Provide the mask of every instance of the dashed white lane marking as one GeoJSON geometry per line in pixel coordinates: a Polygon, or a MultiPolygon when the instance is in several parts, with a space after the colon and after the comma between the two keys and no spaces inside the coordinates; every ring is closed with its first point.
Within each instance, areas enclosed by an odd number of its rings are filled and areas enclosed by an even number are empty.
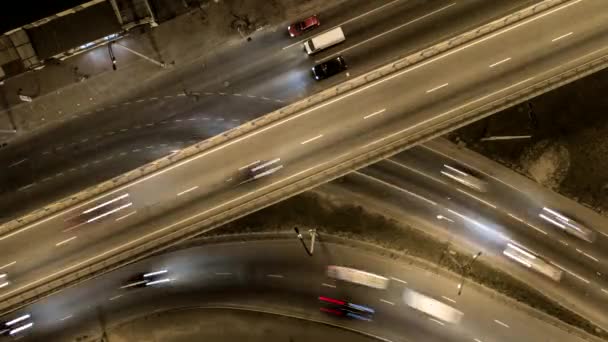
{"type": "Polygon", "coordinates": [[[497,62],[494,63],[488,66],[491,68],[492,68],[499,65],[504,63],[512,59],[510,58],[512,57],[507,57],[509,58],[506,58],[497,62]]]}
{"type": "Polygon", "coordinates": [[[14,262],[11,262],[2,266],[0,266],[0,270],[7,268],[16,264],[16,261],[12,261],[14,262]]]}
{"type": "Polygon", "coordinates": [[[57,248],[58,247],[62,245],[66,244],[73,240],[77,238],[77,236],[72,236],[74,237],[71,237],[67,239],[60,242],[56,243],[57,248]]]}
{"type": "Polygon", "coordinates": [[[367,119],[371,117],[375,116],[384,112],[385,112],[386,109],[383,109],[379,110],[368,115],[364,116],[363,120],[364,119],[367,119]]]}
{"type": "Polygon", "coordinates": [[[433,318],[429,318],[429,320],[434,322],[442,326],[443,326],[445,325],[446,324],[438,320],[433,318]]]}
{"type": "Polygon", "coordinates": [[[9,165],[8,168],[11,168],[17,166],[22,163],[28,160],[29,159],[25,158],[21,160],[20,160],[9,165]]]}
{"type": "Polygon", "coordinates": [[[67,171],[71,172],[75,172],[76,170],[76,168],[71,168],[67,171]]]}
{"type": "Polygon", "coordinates": [[[108,299],[111,301],[112,301],[119,298],[123,296],[124,295],[121,294],[114,296],[108,299]]]}
{"type": "Polygon", "coordinates": [[[146,146],[147,149],[151,149],[155,146],[151,145],[146,146]]]}
{"type": "Polygon", "coordinates": [[[133,149],[132,152],[139,152],[142,150],[140,149],[133,149]]]}
{"type": "Polygon", "coordinates": [[[262,99],[267,100],[272,100],[270,98],[266,97],[263,96],[262,99]]]}
{"type": "Polygon", "coordinates": [[[483,342],[483,341],[477,338],[474,338],[474,341],[477,342],[483,342]]]}
{"type": "Polygon", "coordinates": [[[459,188],[456,190],[467,195],[472,198],[496,210],[497,206],[478,197],[470,193],[459,188]]]}
{"type": "Polygon", "coordinates": [[[143,99],[138,99],[140,100],[136,100],[136,103],[140,103],[146,101],[143,99]]]}
{"type": "Polygon", "coordinates": [[[457,302],[453,299],[446,296],[442,296],[443,299],[444,297],[444,299],[449,301],[453,303],[455,303],[457,302]]]}
{"type": "Polygon", "coordinates": [[[132,211],[134,212],[131,212],[127,214],[117,218],[116,219],[115,221],[119,221],[124,219],[134,214],[136,214],[137,211],[132,211]]]}
{"type": "Polygon", "coordinates": [[[278,103],[282,103],[285,101],[278,99],[273,100],[278,103]]]}
{"type": "Polygon", "coordinates": [[[250,98],[254,98],[257,96],[253,95],[246,95],[250,98]]]}
{"type": "Polygon", "coordinates": [[[235,96],[242,96],[242,94],[236,93],[232,94],[235,96]]]}
{"type": "Polygon", "coordinates": [[[509,325],[508,325],[505,323],[499,320],[495,319],[494,318],[494,322],[507,328],[510,328],[509,325]]]}
{"type": "Polygon", "coordinates": [[[18,191],[23,191],[28,189],[29,188],[33,187],[35,184],[36,183],[33,183],[29,184],[18,189],[18,191]]]}
{"type": "Polygon", "coordinates": [[[195,118],[189,118],[188,121],[194,121],[197,119],[195,118]]]}
{"type": "Polygon", "coordinates": [[[89,139],[90,138],[86,138],[84,139],[83,139],[79,142],[83,143],[87,142],[89,139]]]}
{"type": "Polygon", "coordinates": [[[180,122],[183,120],[179,119],[175,119],[174,121],[176,122],[180,122]]]}
{"type": "Polygon", "coordinates": [[[432,88],[426,91],[426,93],[430,93],[445,87],[448,86],[449,83],[444,83],[446,84],[443,84],[439,86],[432,88]]]}
{"type": "Polygon", "coordinates": [[[576,251],[593,260],[597,262],[599,262],[599,260],[593,256],[577,248],[576,247],[576,251]]]}
{"type": "Polygon", "coordinates": [[[97,164],[101,162],[101,160],[97,160],[93,161],[93,164],[97,164]]]}
{"type": "Polygon", "coordinates": [[[124,106],[129,105],[132,103],[130,102],[124,102],[123,105],[126,105],[124,106]]]}
{"type": "Polygon", "coordinates": [[[329,284],[325,283],[322,283],[322,286],[332,288],[336,288],[336,285],[329,284]]]}
{"type": "Polygon", "coordinates": [[[68,319],[74,316],[71,314],[69,315],[68,315],[60,319],[60,321],[63,321],[68,319]]]}
{"type": "Polygon", "coordinates": [[[120,132],[124,132],[128,131],[128,128],[123,128],[125,129],[121,129],[120,132]]]}
{"type": "Polygon", "coordinates": [[[216,118],[217,121],[224,121],[224,118],[223,118],[219,117],[221,118],[216,118]]]}
{"type": "Polygon", "coordinates": [[[149,123],[145,125],[148,127],[154,126],[154,123],[149,123]]]}
{"type": "Polygon", "coordinates": [[[50,151],[45,151],[41,154],[45,155],[50,154],[50,151]]]}
{"type": "Polygon", "coordinates": [[[552,42],[554,42],[562,39],[573,34],[573,32],[569,32],[569,33],[564,34],[553,39],[552,38],[552,42]]]}
{"type": "Polygon", "coordinates": [[[398,278],[394,277],[390,277],[390,279],[404,284],[408,284],[408,282],[404,280],[402,280],[398,278]]]}
{"type": "Polygon", "coordinates": [[[165,95],[164,98],[171,98],[174,96],[172,95],[165,95]]]}
{"type": "Polygon", "coordinates": [[[283,275],[277,274],[268,274],[267,277],[274,278],[283,278],[283,275]]]}
{"type": "Polygon", "coordinates": [[[158,97],[151,97],[150,100],[158,100],[158,97]]]}
{"type": "Polygon", "coordinates": [[[220,95],[224,96],[227,95],[227,93],[221,92],[219,92],[219,96],[220,95]]]}
{"type": "Polygon", "coordinates": [[[181,192],[176,195],[179,196],[180,196],[187,193],[197,189],[200,186],[195,186],[193,187],[188,189],[181,192]]]}
{"type": "MultiPolygon", "coordinates": [[[[507,213],[507,215],[522,223],[523,223],[532,228],[544,234],[544,235],[548,235],[548,233],[541,229],[531,224],[516,216],[510,213],[507,213]]],[[[567,246],[567,243],[566,244],[567,246]]]]}
{"type": "Polygon", "coordinates": [[[607,290],[603,288],[601,288],[601,291],[607,294],[608,294],[608,290],[607,290]]]}
{"type": "Polygon", "coordinates": [[[228,272],[215,272],[215,275],[222,276],[227,276],[232,275],[232,273],[228,272]]]}
{"type": "Polygon", "coordinates": [[[324,136],[322,135],[324,134],[320,134],[312,138],[306,140],[300,143],[303,145],[304,145],[308,143],[318,139],[324,136]]]}
{"type": "Polygon", "coordinates": [[[392,302],[384,299],[380,299],[381,302],[391,305],[395,305],[396,304],[392,302]]]}

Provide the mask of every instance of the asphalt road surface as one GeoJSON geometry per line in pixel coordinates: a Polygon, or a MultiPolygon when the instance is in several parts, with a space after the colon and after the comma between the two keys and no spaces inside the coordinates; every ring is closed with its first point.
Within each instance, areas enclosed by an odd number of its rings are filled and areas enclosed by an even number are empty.
{"type": "Polygon", "coordinates": [[[524,187],[525,183],[516,179],[494,178],[484,173],[503,168],[491,162],[472,169],[482,172],[482,178],[488,182],[488,191],[483,193],[472,190],[457,183],[440,173],[444,164],[464,168],[459,160],[473,159],[465,153],[445,146],[454,146],[443,142],[433,142],[414,148],[345,177],[342,182],[335,182],[321,189],[339,198],[347,194],[350,202],[371,205],[384,214],[394,215],[399,221],[409,223],[416,228],[434,231],[438,238],[469,247],[471,254],[481,250],[487,262],[505,270],[540,288],[551,298],[584,315],[601,326],[608,326],[606,306],[599,304],[608,301],[608,285],[604,250],[605,238],[601,237],[593,243],[588,243],[566,234],[538,217],[538,212],[545,203],[535,203],[535,197],[547,191],[538,186],[524,187]],[[510,242],[523,247],[550,263],[549,267],[562,270],[562,278],[557,281],[535,272],[504,256],[503,252],[510,242]],[[514,190],[523,187],[527,191],[514,190]]]}
{"type": "Polygon", "coordinates": [[[457,297],[457,281],[441,278],[432,272],[398,263],[392,260],[347,247],[320,242],[313,257],[308,257],[295,237],[288,241],[235,242],[191,248],[151,258],[67,290],[32,305],[14,316],[29,313],[34,325],[21,341],[60,341],[71,340],[81,336],[99,336],[103,325],[110,338],[114,326],[149,313],[182,307],[211,306],[231,306],[250,307],[306,317],[358,330],[393,341],[556,341],[578,341],[579,339],[551,325],[533,318],[513,307],[477,291],[472,285],[457,297]],[[402,298],[405,287],[422,292],[464,313],[459,324],[452,324],[433,319],[409,308],[404,303],[402,298]],[[387,290],[382,290],[355,285],[327,277],[324,270],[326,265],[343,265],[379,274],[390,279],[387,290]],[[320,312],[317,297],[321,295],[339,299],[373,308],[375,313],[371,322],[328,316],[320,312]],[[160,270],[165,268],[172,281],[155,287],[128,290],[119,288],[134,274],[160,270]]]}
{"type": "MultiPolygon", "coordinates": [[[[345,158],[359,149],[380,142],[404,127],[411,127],[440,113],[447,113],[465,103],[491,99],[503,89],[525,86],[528,79],[558,72],[582,56],[590,57],[608,40],[603,23],[608,15],[605,1],[591,0],[574,3],[512,29],[492,36],[481,43],[469,46],[441,59],[434,59],[408,70],[306,111],[248,135],[237,141],[191,159],[111,193],[93,202],[86,203],[70,211],[0,238],[0,245],[3,251],[2,271],[8,273],[12,283],[1,290],[1,299],[42,283],[59,273],[66,273],[84,264],[123,249],[128,249],[140,241],[220,212],[227,206],[249,201],[263,191],[280,188],[283,184],[308,175],[324,164],[336,159],[345,158]],[[271,177],[236,187],[233,181],[239,169],[253,161],[280,158],[284,168],[271,177]],[[496,68],[495,63],[506,58],[511,58],[496,68]],[[523,41],[524,36],[536,39],[523,41]],[[585,17],[580,21],[571,19],[585,17]],[[88,216],[92,212],[100,215],[88,216]]],[[[302,52],[287,48],[284,53],[302,56],[302,52]]]]}
{"type": "Polygon", "coordinates": [[[206,58],[204,70],[199,64],[178,69],[161,82],[142,86],[141,92],[125,99],[106,99],[113,104],[98,108],[31,140],[2,151],[0,163],[5,168],[0,176],[0,220],[3,221],[135,168],[179,149],[210,137],[345,80],[349,77],[344,73],[322,82],[313,81],[309,70],[316,60],[338,53],[343,54],[350,66],[348,76],[356,76],[404,55],[408,54],[534,2],[530,0],[491,2],[479,0],[462,2],[438,1],[353,1],[348,2],[348,10],[319,13],[324,25],[316,31],[296,40],[287,38],[285,24],[263,33],[254,40],[212,54],[206,58]],[[342,25],[348,37],[346,43],[310,58],[301,50],[301,40],[335,25],[342,25]],[[180,96],[185,90],[190,96],[180,96]]]}

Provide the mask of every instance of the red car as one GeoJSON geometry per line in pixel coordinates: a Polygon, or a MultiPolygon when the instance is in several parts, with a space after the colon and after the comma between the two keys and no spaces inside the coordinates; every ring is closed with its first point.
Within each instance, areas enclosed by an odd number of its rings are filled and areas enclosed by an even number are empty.
{"type": "Polygon", "coordinates": [[[313,15],[303,20],[295,23],[288,26],[288,31],[291,37],[296,37],[317,27],[321,24],[317,16],[318,15],[313,15]]]}

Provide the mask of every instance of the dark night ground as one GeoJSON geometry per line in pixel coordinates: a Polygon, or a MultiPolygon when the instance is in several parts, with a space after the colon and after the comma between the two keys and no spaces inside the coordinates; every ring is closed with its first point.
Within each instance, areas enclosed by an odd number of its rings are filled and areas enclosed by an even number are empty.
{"type": "MultiPolygon", "coordinates": [[[[569,155],[569,163],[562,181],[554,189],[564,195],[589,205],[604,213],[608,213],[608,69],[607,69],[545,94],[449,134],[448,138],[453,141],[463,140],[467,147],[522,173],[529,172],[522,162],[521,154],[540,141],[546,140],[564,147],[562,151],[569,155]],[[533,135],[532,139],[483,142],[478,140],[485,136],[514,135],[528,135],[533,135]],[[536,128],[530,119],[529,110],[533,112],[537,122],[536,128]]],[[[567,159],[561,155],[562,165],[568,165],[567,159]]]]}

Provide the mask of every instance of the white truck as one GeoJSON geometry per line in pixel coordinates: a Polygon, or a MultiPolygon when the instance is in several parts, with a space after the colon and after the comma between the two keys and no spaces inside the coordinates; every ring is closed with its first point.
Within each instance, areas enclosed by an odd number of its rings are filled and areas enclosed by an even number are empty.
{"type": "Polygon", "coordinates": [[[330,30],[322,33],[304,42],[304,46],[307,53],[310,55],[345,41],[345,36],[340,26],[335,28],[330,30]]]}
{"type": "Polygon", "coordinates": [[[403,299],[405,304],[433,318],[446,322],[454,324],[459,323],[462,318],[463,314],[462,312],[440,301],[413,290],[406,288],[403,293],[403,299]]]}

